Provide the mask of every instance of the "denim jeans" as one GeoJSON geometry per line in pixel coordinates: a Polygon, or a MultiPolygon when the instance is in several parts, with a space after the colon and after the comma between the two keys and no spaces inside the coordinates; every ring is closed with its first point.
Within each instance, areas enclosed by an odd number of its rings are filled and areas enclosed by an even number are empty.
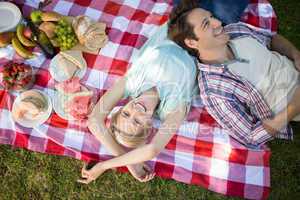
{"type": "MultiPolygon", "coordinates": [[[[249,0],[199,0],[200,7],[210,11],[213,15],[225,24],[228,24],[238,22],[243,12],[247,6],[249,2],[249,0]]],[[[173,0],[174,6],[176,6],[180,1],[181,0],[173,0]]]]}

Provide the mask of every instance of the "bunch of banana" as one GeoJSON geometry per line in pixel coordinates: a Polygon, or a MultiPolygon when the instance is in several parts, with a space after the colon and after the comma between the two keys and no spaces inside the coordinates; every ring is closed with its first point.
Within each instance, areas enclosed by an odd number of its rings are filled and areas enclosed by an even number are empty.
{"type": "Polygon", "coordinates": [[[36,46],[34,42],[29,39],[30,38],[25,37],[24,32],[25,27],[23,24],[19,24],[17,27],[17,32],[16,32],[17,37],[14,37],[12,40],[12,45],[16,51],[21,57],[26,58],[30,58],[34,57],[34,54],[29,50],[25,48],[27,47],[34,47],[36,46]]]}
{"type": "Polygon", "coordinates": [[[10,32],[0,33],[0,47],[4,47],[9,44],[12,43],[12,45],[17,53],[18,54],[25,59],[34,57],[34,54],[29,50],[28,49],[36,46],[36,45],[30,38],[31,35],[23,24],[19,24],[17,27],[16,31],[16,35],[14,32],[10,32]]]}

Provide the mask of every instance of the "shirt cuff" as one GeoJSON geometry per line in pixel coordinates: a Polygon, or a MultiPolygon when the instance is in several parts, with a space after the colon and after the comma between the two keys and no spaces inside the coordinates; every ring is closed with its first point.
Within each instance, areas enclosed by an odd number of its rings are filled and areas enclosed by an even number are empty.
{"type": "Polygon", "coordinates": [[[258,146],[260,146],[265,143],[273,139],[273,136],[266,131],[262,124],[263,123],[258,123],[254,130],[252,132],[252,139],[251,144],[258,146]]]}
{"type": "Polygon", "coordinates": [[[276,135],[276,138],[289,140],[293,140],[293,131],[291,126],[290,125],[289,123],[287,126],[288,127],[286,127],[280,131],[280,133],[276,135]]]}

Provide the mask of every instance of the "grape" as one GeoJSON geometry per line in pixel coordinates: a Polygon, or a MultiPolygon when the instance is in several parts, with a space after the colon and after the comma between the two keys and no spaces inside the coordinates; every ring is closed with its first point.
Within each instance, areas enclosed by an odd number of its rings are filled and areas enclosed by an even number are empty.
{"type": "Polygon", "coordinates": [[[55,37],[56,37],[58,42],[61,49],[62,50],[66,50],[70,49],[78,43],[77,37],[76,36],[72,28],[71,24],[70,24],[66,21],[62,19],[58,21],[58,22],[55,29],[55,37]]]}

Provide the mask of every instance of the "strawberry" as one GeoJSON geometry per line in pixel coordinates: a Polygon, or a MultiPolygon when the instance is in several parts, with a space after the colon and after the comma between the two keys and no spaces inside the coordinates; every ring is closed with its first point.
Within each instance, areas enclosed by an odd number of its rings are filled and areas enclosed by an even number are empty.
{"type": "Polygon", "coordinates": [[[4,87],[7,87],[8,83],[5,81],[2,82],[2,83],[4,87]]]}
{"type": "Polygon", "coordinates": [[[14,72],[17,72],[18,68],[17,69],[17,65],[15,65],[10,69],[14,72]]]}
{"type": "Polygon", "coordinates": [[[24,86],[28,84],[29,83],[31,79],[29,79],[25,78],[25,79],[20,80],[19,84],[20,82],[20,85],[24,86]]]}
{"type": "Polygon", "coordinates": [[[20,80],[25,82],[28,83],[32,80],[32,77],[29,75],[27,75],[24,79],[20,80]]]}
{"type": "Polygon", "coordinates": [[[10,78],[14,76],[14,72],[12,70],[8,72],[9,74],[9,76],[10,78]]]}
{"type": "Polygon", "coordinates": [[[24,66],[20,65],[18,65],[17,68],[19,72],[23,72],[24,70],[24,66]]]}
{"type": "Polygon", "coordinates": [[[12,86],[12,89],[17,90],[19,90],[23,88],[23,85],[19,85],[15,84],[12,86]]]}
{"type": "Polygon", "coordinates": [[[24,72],[31,72],[31,68],[29,66],[25,66],[24,68],[24,72]]]}
{"type": "Polygon", "coordinates": [[[16,78],[17,81],[19,81],[23,79],[23,76],[24,78],[22,71],[20,74],[19,72],[16,78]]]}
{"type": "Polygon", "coordinates": [[[5,70],[2,72],[2,76],[4,77],[8,77],[9,76],[9,72],[5,70]]]}

